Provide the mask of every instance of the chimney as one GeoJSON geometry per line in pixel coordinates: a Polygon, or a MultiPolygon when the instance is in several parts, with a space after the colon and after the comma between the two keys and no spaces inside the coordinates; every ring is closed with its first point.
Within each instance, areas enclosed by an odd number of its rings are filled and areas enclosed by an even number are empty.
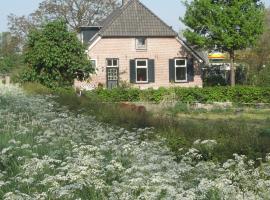
{"type": "Polygon", "coordinates": [[[122,0],[122,6],[123,6],[127,4],[129,0],[122,0]]]}

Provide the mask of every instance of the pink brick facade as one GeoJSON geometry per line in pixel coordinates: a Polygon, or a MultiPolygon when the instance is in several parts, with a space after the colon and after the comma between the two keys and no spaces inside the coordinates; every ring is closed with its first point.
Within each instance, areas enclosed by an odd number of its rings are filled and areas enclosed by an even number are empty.
{"type": "Polygon", "coordinates": [[[194,81],[183,83],[174,83],[170,82],[169,77],[169,59],[180,58],[187,58],[192,56],[180,42],[175,38],[147,38],[147,50],[136,50],[135,45],[135,38],[102,38],[89,48],[88,53],[90,58],[96,61],[97,69],[95,74],[91,76],[90,82],[95,85],[102,84],[106,88],[106,70],[107,64],[106,59],[111,58],[117,58],[119,61],[119,78],[120,82],[125,82],[130,83],[130,59],[151,59],[155,60],[155,82],[147,84],[133,84],[134,87],[138,87],[142,89],[151,88],[156,89],[160,87],[171,87],[175,86],[184,87],[202,87],[201,71],[199,68],[199,64],[194,64],[194,81]]]}

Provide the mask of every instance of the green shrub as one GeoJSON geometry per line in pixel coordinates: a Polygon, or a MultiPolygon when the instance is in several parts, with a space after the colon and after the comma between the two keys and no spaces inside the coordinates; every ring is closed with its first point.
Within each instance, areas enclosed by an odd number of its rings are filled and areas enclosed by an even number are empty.
{"type": "Polygon", "coordinates": [[[173,92],[173,90],[169,89],[167,89],[162,87],[156,90],[153,89],[143,90],[140,92],[140,99],[141,101],[145,101],[157,103],[161,102],[163,100],[173,92]]]}
{"type": "Polygon", "coordinates": [[[98,89],[94,91],[90,92],[86,92],[86,95],[89,96],[96,96],[105,102],[121,102],[132,101],[132,102],[141,100],[140,99],[139,97],[140,93],[140,90],[138,89],[130,88],[123,88],[119,87],[111,90],[98,89]]]}
{"type": "Polygon", "coordinates": [[[266,66],[261,70],[256,78],[256,80],[255,84],[259,86],[264,86],[265,88],[265,86],[269,87],[270,85],[270,65],[269,65],[267,66],[266,66]]]}
{"type": "Polygon", "coordinates": [[[38,94],[45,95],[52,94],[52,90],[46,87],[39,83],[29,82],[27,83],[22,84],[22,87],[27,93],[32,94],[38,94]]]}
{"type": "Polygon", "coordinates": [[[69,87],[64,88],[64,87],[52,89],[45,86],[39,83],[35,82],[27,82],[22,84],[22,87],[28,94],[32,94],[37,95],[35,94],[42,95],[48,95],[52,94],[61,95],[74,95],[75,97],[75,93],[73,88],[69,87]]]}
{"type": "Polygon", "coordinates": [[[25,63],[29,68],[22,76],[22,82],[38,82],[50,88],[72,86],[74,78],[88,78],[89,74],[93,71],[91,64],[85,53],[85,48],[79,41],[74,33],[68,31],[68,28],[65,21],[61,20],[56,20],[43,25],[41,29],[32,29],[28,35],[24,53],[25,63]]]}
{"type": "Polygon", "coordinates": [[[177,102],[175,106],[174,107],[169,109],[170,112],[175,115],[175,114],[182,113],[188,113],[190,111],[187,103],[177,102]]]}
{"type": "Polygon", "coordinates": [[[12,69],[14,66],[14,62],[12,58],[10,57],[2,57],[4,58],[0,58],[0,73],[4,74],[8,74],[12,69]]]}
{"type": "Polygon", "coordinates": [[[212,102],[224,102],[229,101],[235,103],[270,103],[270,87],[260,87],[240,86],[235,87],[217,87],[195,88],[182,88],[178,87],[166,89],[164,88],[160,88],[156,90],[153,89],[141,90],[134,88],[116,88],[111,90],[99,89],[87,93],[88,96],[96,96],[100,99],[105,102],[120,102],[129,101],[131,102],[144,101],[148,102],[159,103],[164,100],[174,100],[179,101],[184,103],[191,102],[211,103],[212,102]]]}
{"type": "Polygon", "coordinates": [[[269,138],[270,140],[270,128],[266,129],[265,129],[260,132],[260,137],[262,137],[269,138]]]}

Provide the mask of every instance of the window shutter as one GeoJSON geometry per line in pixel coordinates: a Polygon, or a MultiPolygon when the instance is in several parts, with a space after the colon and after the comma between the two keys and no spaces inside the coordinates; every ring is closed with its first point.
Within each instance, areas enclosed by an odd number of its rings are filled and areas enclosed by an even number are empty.
{"type": "Polygon", "coordinates": [[[194,68],[193,59],[187,59],[187,78],[188,82],[193,82],[194,80],[194,68]]]}
{"type": "Polygon", "coordinates": [[[155,60],[151,59],[149,59],[148,62],[148,82],[150,83],[154,83],[155,81],[155,60]]]}
{"type": "Polygon", "coordinates": [[[169,62],[169,82],[175,82],[175,60],[174,59],[170,59],[169,62]]]}
{"type": "Polygon", "coordinates": [[[136,83],[136,71],[135,60],[130,60],[130,83],[136,83]]]}

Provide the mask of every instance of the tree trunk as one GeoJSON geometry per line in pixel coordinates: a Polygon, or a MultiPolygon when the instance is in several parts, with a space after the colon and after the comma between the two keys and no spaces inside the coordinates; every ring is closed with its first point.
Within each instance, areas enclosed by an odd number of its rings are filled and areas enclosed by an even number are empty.
{"type": "Polygon", "coordinates": [[[230,54],[230,62],[231,66],[230,71],[231,69],[230,78],[231,86],[234,87],[235,85],[235,69],[234,62],[235,58],[234,51],[231,51],[230,54]]]}

